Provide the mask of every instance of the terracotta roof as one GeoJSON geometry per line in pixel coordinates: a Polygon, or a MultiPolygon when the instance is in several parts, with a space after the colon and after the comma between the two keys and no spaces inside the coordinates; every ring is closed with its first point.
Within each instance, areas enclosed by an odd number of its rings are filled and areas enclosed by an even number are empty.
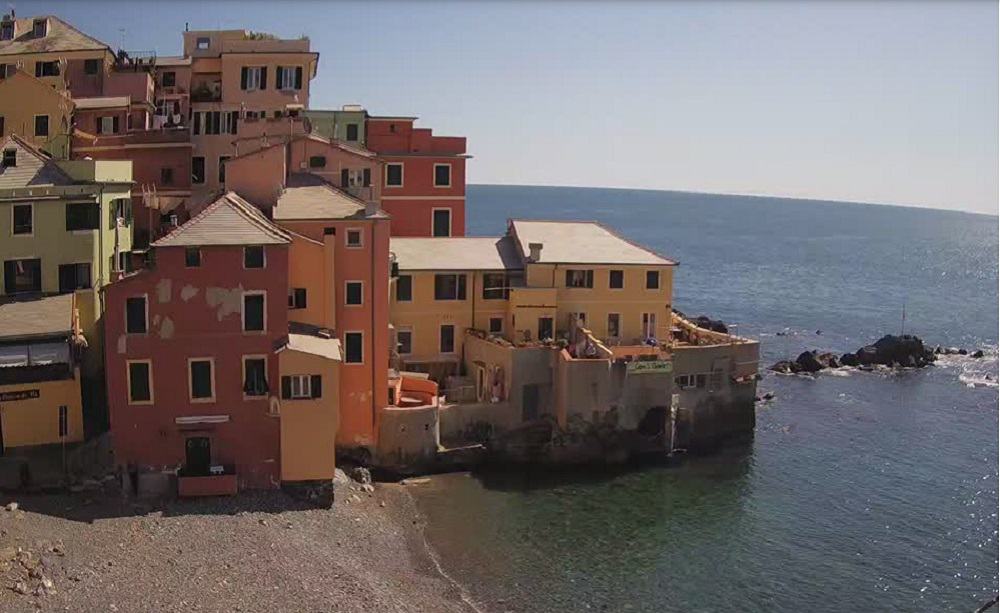
{"type": "Polygon", "coordinates": [[[512,239],[506,237],[424,237],[414,238],[394,237],[390,239],[390,251],[395,254],[400,270],[517,270],[522,268],[522,263],[512,239]]]}
{"type": "Polygon", "coordinates": [[[509,221],[510,234],[518,241],[521,253],[526,257],[530,254],[529,243],[542,243],[540,263],[648,265],[676,265],[675,261],[665,258],[646,248],[629,241],[599,223],[591,221],[540,221],[515,219],[509,221]]]}
{"type": "Polygon", "coordinates": [[[73,319],[74,295],[71,293],[51,296],[34,296],[26,298],[6,298],[0,301],[0,339],[7,340],[47,337],[69,335],[73,332],[73,319]]]}
{"type": "Polygon", "coordinates": [[[77,109],[83,109],[118,108],[130,106],[131,101],[129,96],[115,96],[113,97],[101,97],[79,98],[74,98],[74,102],[77,109]]]}
{"type": "Polygon", "coordinates": [[[291,239],[287,232],[275,225],[263,215],[261,211],[233,192],[228,192],[220,197],[191,219],[166,236],[154,242],[151,247],[250,245],[287,244],[291,239]]]}
{"type": "Polygon", "coordinates": [[[11,134],[0,142],[0,151],[4,151],[12,148],[16,150],[16,166],[10,167],[0,167],[0,189],[65,185],[70,185],[74,183],[73,179],[58,166],[50,157],[16,135],[11,134]]]}
{"type": "Polygon", "coordinates": [[[107,44],[85,34],[66,22],[53,15],[24,18],[15,20],[15,38],[11,40],[0,41],[0,55],[7,55],[84,50],[106,50],[110,52],[110,48],[107,44]],[[33,32],[33,24],[36,19],[46,19],[48,23],[46,35],[41,37],[34,37],[33,32]]]}
{"type": "Polygon", "coordinates": [[[328,219],[364,218],[366,206],[365,202],[331,185],[318,176],[307,173],[295,173],[290,176],[272,212],[274,219],[282,221],[328,219]]]}
{"type": "Polygon", "coordinates": [[[353,146],[337,140],[330,140],[314,133],[308,133],[306,134],[298,134],[291,137],[283,137],[279,135],[251,136],[239,137],[231,141],[237,144],[242,142],[260,140],[263,138],[272,139],[281,139],[276,142],[237,156],[229,160],[232,161],[253,155],[272,148],[283,146],[303,140],[310,140],[328,145],[356,155],[368,158],[377,158],[377,153],[362,147],[353,146]]]}

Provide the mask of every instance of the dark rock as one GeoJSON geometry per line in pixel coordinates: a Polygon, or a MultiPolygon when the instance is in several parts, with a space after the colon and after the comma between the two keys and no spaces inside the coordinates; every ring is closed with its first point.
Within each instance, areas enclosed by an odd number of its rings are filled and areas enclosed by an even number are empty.
{"type": "Polygon", "coordinates": [[[817,358],[816,352],[812,351],[807,351],[802,353],[797,357],[796,362],[804,372],[814,373],[821,370],[825,367],[817,358]]]}
{"type": "Polygon", "coordinates": [[[840,362],[838,358],[835,354],[827,352],[816,354],[816,360],[826,368],[837,368],[840,366],[840,362]]]}
{"type": "Polygon", "coordinates": [[[957,353],[960,355],[967,355],[968,353],[968,351],[967,350],[963,348],[964,349],[959,349],[957,353]]]}
{"type": "Polygon", "coordinates": [[[773,365],[768,369],[776,372],[789,374],[798,372],[802,369],[795,361],[782,360],[773,365]]]}
{"type": "Polygon", "coordinates": [[[865,346],[858,350],[855,355],[859,365],[866,366],[870,366],[877,363],[878,357],[878,350],[873,346],[865,346]]]}
{"type": "Polygon", "coordinates": [[[721,320],[715,320],[703,315],[702,315],[690,321],[701,328],[722,333],[728,333],[728,328],[721,320]]]}
{"type": "Polygon", "coordinates": [[[934,352],[934,353],[939,355],[943,353],[944,351],[942,347],[942,346],[939,345],[935,347],[934,352]]]}
{"type": "Polygon", "coordinates": [[[349,473],[350,477],[360,484],[372,484],[372,478],[369,469],[359,466],[351,469],[349,473]]]}
{"type": "Polygon", "coordinates": [[[840,359],[840,364],[844,366],[850,366],[854,367],[859,365],[859,361],[857,355],[852,353],[847,353],[842,355],[840,359]]]}
{"type": "Polygon", "coordinates": [[[971,354],[972,359],[973,358],[983,358],[985,354],[982,350],[978,350],[971,354]]]}

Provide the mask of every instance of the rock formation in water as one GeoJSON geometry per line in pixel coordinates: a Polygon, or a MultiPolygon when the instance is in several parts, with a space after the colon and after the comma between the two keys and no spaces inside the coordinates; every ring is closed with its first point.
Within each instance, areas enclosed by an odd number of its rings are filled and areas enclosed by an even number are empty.
{"type": "Polygon", "coordinates": [[[923,367],[933,363],[936,359],[938,353],[926,346],[921,338],[911,335],[886,335],[873,344],[862,347],[855,352],[845,354],[840,357],[828,352],[806,351],[799,355],[794,361],[788,360],[780,361],[770,367],[770,370],[783,373],[815,373],[827,368],[836,368],[840,366],[872,367],[878,365],[890,367],[923,367]]]}

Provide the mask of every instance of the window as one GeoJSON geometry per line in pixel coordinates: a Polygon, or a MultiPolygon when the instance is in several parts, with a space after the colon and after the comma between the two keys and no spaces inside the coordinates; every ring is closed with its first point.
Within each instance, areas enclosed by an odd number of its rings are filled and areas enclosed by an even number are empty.
{"type": "Polygon", "coordinates": [[[451,164],[434,164],[434,183],[435,187],[451,187],[451,164]]]}
{"type": "Polygon", "coordinates": [[[12,206],[12,234],[17,235],[31,235],[33,232],[33,205],[29,204],[16,204],[12,206]]]}
{"type": "Polygon", "coordinates": [[[624,285],[624,276],[622,270],[609,270],[609,289],[623,289],[624,285]]]}
{"type": "Polygon", "coordinates": [[[412,353],[412,330],[397,330],[397,350],[400,355],[408,355],[412,353]]]}
{"type": "Polygon", "coordinates": [[[187,247],[185,250],[185,266],[189,268],[196,268],[201,266],[201,253],[199,248],[195,247],[187,247]]]}
{"type": "Polygon", "coordinates": [[[455,326],[451,324],[445,324],[440,326],[439,339],[439,345],[440,353],[454,353],[455,349],[455,326]]]}
{"type": "Polygon", "coordinates": [[[346,246],[349,248],[360,248],[363,244],[363,235],[361,229],[347,229],[345,236],[346,246]]]}
{"type": "Polygon", "coordinates": [[[88,289],[92,287],[91,276],[91,265],[88,261],[87,263],[80,263],[60,265],[58,270],[59,278],[59,293],[68,293],[80,289],[88,289]]]}
{"type": "Polygon", "coordinates": [[[311,156],[309,159],[309,168],[326,168],[326,157],[319,155],[317,156],[311,156]]]}
{"type": "Polygon", "coordinates": [[[482,299],[487,300],[509,299],[509,289],[506,275],[502,273],[487,273],[483,275],[482,299]]]}
{"type": "Polygon", "coordinates": [[[206,37],[200,37],[196,39],[196,48],[199,50],[207,50],[210,46],[210,38],[206,37]]]}
{"type": "Polygon", "coordinates": [[[538,339],[543,340],[552,339],[554,335],[553,330],[554,323],[552,317],[543,317],[538,319],[538,339]]]}
{"type": "Polygon", "coordinates": [[[265,331],[265,295],[262,293],[245,293],[243,297],[243,328],[244,332],[265,331]]]}
{"type": "Polygon", "coordinates": [[[35,67],[35,76],[37,77],[60,76],[59,61],[49,61],[47,62],[36,62],[35,67]]]}
{"type": "Polygon", "coordinates": [[[202,156],[194,156],[192,159],[192,182],[196,184],[205,184],[205,158],[202,156]]]}
{"type": "Polygon", "coordinates": [[[35,37],[44,37],[47,32],[47,21],[44,19],[37,19],[33,21],[32,35],[35,37]]]}
{"type": "Polygon", "coordinates": [[[408,302],[412,301],[412,277],[409,275],[400,275],[396,280],[396,298],[397,302],[408,302]]]}
{"type": "Polygon", "coordinates": [[[609,313],[607,321],[607,336],[610,338],[618,338],[620,335],[620,314],[616,313],[609,313]]]}
{"type": "Polygon", "coordinates": [[[121,251],[117,253],[117,257],[112,256],[112,271],[129,272],[133,270],[130,252],[126,251],[121,251]]]}
{"type": "Polygon", "coordinates": [[[172,71],[162,72],[161,79],[161,86],[166,87],[176,87],[176,72],[172,71]]]}
{"type": "Polygon", "coordinates": [[[655,339],[657,336],[656,313],[642,313],[641,318],[641,325],[642,337],[645,339],[655,339]]]}
{"type": "Polygon", "coordinates": [[[451,209],[432,209],[432,235],[435,237],[446,237],[451,236],[451,209]]]}
{"type": "Polygon", "coordinates": [[[345,284],[345,304],[348,306],[358,306],[363,304],[363,283],[360,281],[347,281],[345,284]]]}
{"type": "Polygon", "coordinates": [[[60,405],[58,413],[58,421],[59,437],[62,438],[68,436],[68,407],[65,405],[60,405]]]}
{"type": "Polygon", "coordinates": [[[289,293],[289,298],[288,307],[291,309],[304,309],[307,305],[307,290],[304,288],[292,288],[289,293]]]}
{"type": "Polygon", "coordinates": [[[147,320],[148,318],[147,301],[145,296],[139,296],[126,298],[126,332],[130,334],[143,334],[147,332],[148,328],[147,320]]]}
{"type": "Polygon", "coordinates": [[[220,156],[218,160],[218,181],[220,185],[224,185],[226,180],[226,161],[232,157],[230,156],[220,156]]]}
{"type": "Polygon", "coordinates": [[[2,161],[0,164],[3,167],[16,167],[16,156],[17,150],[13,148],[8,148],[3,151],[2,161]]]}
{"type": "Polygon", "coordinates": [[[249,91],[252,90],[262,90],[266,89],[266,76],[267,72],[266,67],[261,67],[243,67],[241,71],[241,89],[249,91]]]}
{"type": "Polygon", "coordinates": [[[290,389],[290,397],[293,399],[298,399],[309,398],[311,394],[310,376],[306,375],[293,375],[289,377],[291,386],[290,389]]]}
{"type": "Polygon", "coordinates": [[[96,132],[99,134],[114,134],[119,132],[120,125],[118,116],[105,116],[96,118],[96,132]]]}
{"type": "Polygon", "coordinates": [[[359,131],[359,127],[357,123],[346,124],[346,140],[350,142],[358,141],[359,131]]]}
{"type": "Polygon", "coordinates": [[[161,185],[172,185],[174,181],[173,172],[173,168],[163,167],[160,172],[161,176],[161,185]]]}
{"type": "Polygon", "coordinates": [[[84,73],[87,75],[94,75],[98,74],[99,70],[99,59],[84,59],[84,73]]]}
{"type": "Polygon", "coordinates": [[[117,198],[112,201],[111,212],[112,217],[111,224],[113,226],[118,223],[119,218],[126,223],[131,223],[132,219],[132,203],[130,198],[117,198]]]}
{"type": "Polygon", "coordinates": [[[14,21],[4,21],[0,26],[0,40],[12,40],[14,37],[14,21]]]}
{"type": "Polygon", "coordinates": [[[251,269],[265,268],[265,254],[263,246],[246,246],[244,249],[244,268],[251,269]]]}
{"type": "Polygon", "coordinates": [[[41,259],[21,259],[4,261],[4,285],[6,294],[11,294],[41,291],[41,259]]]}
{"type": "Polygon", "coordinates": [[[503,331],[503,317],[489,317],[489,332],[492,334],[501,334],[503,331]]]}
{"type": "Polygon", "coordinates": [[[401,187],[403,184],[403,164],[399,163],[391,163],[386,165],[386,174],[385,185],[388,187],[401,187]]]}
{"type": "Polygon", "coordinates": [[[243,359],[244,381],[243,386],[243,391],[246,396],[266,396],[269,391],[269,387],[266,378],[266,357],[249,357],[245,356],[243,359]]]}
{"type": "Polygon", "coordinates": [[[49,135],[49,119],[48,115],[36,115],[34,118],[34,135],[37,137],[45,137],[49,135]]]}
{"type": "Polygon", "coordinates": [[[210,357],[205,359],[188,359],[189,369],[190,399],[193,402],[203,401],[202,402],[214,401],[215,397],[214,390],[214,384],[213,361],[210,357]]]}
{"type": "Polygon", "coordinates": [[[281,397],[284,399],[312,399],[321,398],[322,394],[322,377],[319,375],[306,375],[290,375],[281,377],[281,397]]]}
{"type": "Polygon", "coordinates": [[[681,389],[692,389],[696,387],[696,382],[697,380],[695,375],[680,375],[675,378],[675,385],[681,389]]]}
{"type": "Polygon", "coordinates": [[[466,300],[466,275],[462,274],[435,274],[435,300],[466,300]]]}
{"type": "Polygon", "coordinates": [[[646,289],[659,289],[660,285],[660,275],[659,271],[652,270],[654,271],[646,271],[646,289]]]}
{"type": "Polygon", "coordinates": [[[363,187],[371,187],[371,168],[364,168],[362,171],[362,183],[363,187]]]}
{"type": "Polygon", "coordinates": [[[593,288],[593,270],[580,270],[568,269],[566,272],[566,287],[575,288],[593,288]]]}
{"type": "Polygon", "coordinates": [[[147,360],[139,361],[127,361],[127,368],[128,390],[128,402],[131,404],[151,404],[153,399],[152,393],[151,370],[151,361],[147,360]]]}
{"type": "Polygon", "coordinates": [[[100,228],[100,215],[98,203],[67,203],[65,207],[66,231],[91,230],[100,228]]]}
{"type": "Polygon", "coordinates": [[[203,134],[208,135],[233,134],[237,134],[239,111],[199,111],[192,114],[192,133],[196,135],[203,134]]]}
{"type": "Polygon", "coordinates": [[[276,79],[277,87],[282,90],[298,90],[302,88],[302,67],[282,66],[278,66],[276,70],[276,79]]]}
{"type": "Polygon", "coordinates": [[[358,364],[363,363],[363,332],[346,332],[344,336],[344,348],[345,352],[344,363],[354,363],[358,364]]]}

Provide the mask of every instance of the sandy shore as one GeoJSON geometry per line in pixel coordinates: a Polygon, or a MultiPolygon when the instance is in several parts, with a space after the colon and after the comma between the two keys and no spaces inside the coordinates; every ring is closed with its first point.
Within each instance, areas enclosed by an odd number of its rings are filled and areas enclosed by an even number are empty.
{"type": "Polygon", "coordinates": [[[0,611],[46,610],[143,612],[148,611],[400,611],[457,612],[474,611],[458,587],[441,574],[424,541],[422,521],[404,485],[379,483],[371,495],[350,486],[340,486],[333,509],[313,509],[278,492],[247,493],[236,497],[140,505],[122,502],[118,494],[97,492],[61,495],[6,496],[0,499],[3,505],[16,500],[17,510],[0,509],[0,611]]]}

